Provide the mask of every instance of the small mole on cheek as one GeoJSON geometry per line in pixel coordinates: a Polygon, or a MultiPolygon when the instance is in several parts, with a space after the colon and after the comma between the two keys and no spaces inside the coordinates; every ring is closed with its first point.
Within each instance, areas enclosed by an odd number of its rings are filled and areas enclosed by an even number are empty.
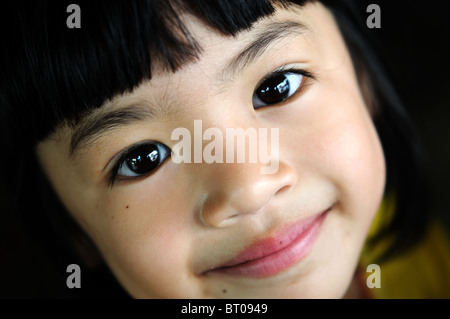
{"type": "Polygon", "coordinates": [[[129,206],[129,205],[127,205],[126,207],[128,210],[129,206]]]}
{"type": "Polygon", "coordinates": [[[224,294],[228,292],[226,291],[228,290],[224,289],[222,291],[224,294]]]}

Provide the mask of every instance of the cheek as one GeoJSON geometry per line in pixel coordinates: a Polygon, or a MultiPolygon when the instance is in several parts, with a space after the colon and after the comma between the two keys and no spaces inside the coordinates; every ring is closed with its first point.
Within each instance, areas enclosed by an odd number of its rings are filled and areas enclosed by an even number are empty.
{"type": "Polygon", "coordinates": [[[339,191],[342,207],[350,216],[363,222],[367,227],[375,214],[384,192],[386,177],[384,155],[380,141],[370,118],[363,104],[356,103],[358,107],[352,108],[347,112],[342,112],[341,116],[335,113],[335,119],[320,138],[320,142],[323,148],[319,150],[318,155],[322,160],[323,169],[334,182],[339,191]]]}
{"type": "Polygon", "coordinates": [[[187,199],[168,182],[163,182],[171,180],[170,169],[165,169],[164,174],[159,174],[152,181],[152,177],[117,190],[99,200],[102,204],[102,213],[105,217],[96,222],[96,230],[93,237],[110,268],[127,291],[134,297],[156,297],[181,296],[192,289],[187,283],[189,281],[188,268],[189,255],[191,250],[189,237],[194,226],[186,205],[187,199]],[[153,192],[157,183],[158,192],[153,192]],[[170,194],[177,194],[172,198],[170,194]],[[164,175],[164,180],[159,179],[164,175]]]}
{"type": "Polygon", "coordinates": [[[319,294],[330,293],[330,295],[343,296],[346,285],[350,282],[357,264],[360,252],[383,195],[386,179],[385,162],[382,147],[371,118],[362,100],[354,89],[336,89],[309,95],[305,108],[299,108],[295,115],[289,129],[284,131],[285,137],[284,151],[299,175],[299,186],[314,184],[322,185],[325,190],[334,189],[336,204],[334,212],[328,216],[328,221],[323,230],[324,235],[318,243],[327,252],[316,254],[317,270],[310,282],[310,287],[315,287],[317,282],[323,282],[325,277],[330,283],[329,287],[325,287],[319,294]],[[335,94],[340,91],[348,93],[344,95],[335,94]],[[322,265],[334,265],[326,267],[322,265]]]}
{"type": "Polygon", "coordinates": [[[354,199],[363,202],[378,202],[384,190],[385,178],[385,168],[384,157],[381,145],[374,127],[369,117],[362,112],[358,115],[335,121],[326,134],[322,135],[320,144],[325,148],[319,151],[319,155],[323,160],[323,164],[325,168],[329,168],[330,177],[334,180],[345,198],[354,199]]]}
{"type": "Polygon", "coordinates": [[[340,83],[341,87],[331,86],[327,81],[323,81],[322,86],[309,94],[294,110],[289,130],[283,131],[286,137],[285,151],[289,158],[296,166],[300,182],[306,183],[311,179],[325,181],[336,190],[339,209],[349,230],[351,226],[361,229],[360,237],[368,227],[376,212],[384,192],[386,177],[384,155],[380,141],[368,111],[361,97],[356,83],[350,79],[344,81],[341,75],[341,81],[328,81],[332,83],[340,83]]]}
{"type": "Polygon", "coordinates": [[[103,249],[106,261],[118,280],[127,291],[134,297],[165,298],[169,296],[182,296],[182,292],[186,292],[188,288],[182,283],[188,278],[184,278],[187,256],[185,255],[188,250],[178,238],[177,233],[173,231],[166,231],[158,236],[132,236],[133,238],[124,241],[131,233],[124,232],[122,236],[116,232],[110,239],[108,246],[103,249]]]}
{"type": "Polygon", "coordinates": [[[370,118],[365,116],[356,116],[352,119],[348,118],[346,122],[335,123],[327,135],[323,137],[323,145],[327,147],[322,164],[329,180],[333,181],[339,195],[336,213],[333,220],[336,228],[330,232],[330,238],[335,238],[334,242],[339,248],[339,253],[332,255],[335,261],[346,255],[347,265],[343,260],[341,267],[336,269],[348,269],[357,262],[358,254],[365,240],[371,224],[381,202],[385,186],[385,165],[383,151],[377,135],[370,118]]]}

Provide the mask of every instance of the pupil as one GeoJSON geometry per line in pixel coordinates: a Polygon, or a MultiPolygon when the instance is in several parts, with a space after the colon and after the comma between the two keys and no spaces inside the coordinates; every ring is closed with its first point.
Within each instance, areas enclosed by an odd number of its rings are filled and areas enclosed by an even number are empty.
{"type": "Polygon", "coordinates": [[[159,160],[159,153],[156,145],[147,145],[140,147],[134,151],[130,154],[126,161],[129,167],[134,173],[139,174],[143,174],[149,172],[157,167],[159,163],[158,158],[159,160]]]}
{"type": "Polygon", "coordinates": [[[288,80],[284,74],[280,74],[272,77],[265,81],[257,90],[259,99],[263,102],[267,104],[273,104],[278,103],[282,101],[287,98],[289,93],[289,89],[290,89],[288,80]]]}

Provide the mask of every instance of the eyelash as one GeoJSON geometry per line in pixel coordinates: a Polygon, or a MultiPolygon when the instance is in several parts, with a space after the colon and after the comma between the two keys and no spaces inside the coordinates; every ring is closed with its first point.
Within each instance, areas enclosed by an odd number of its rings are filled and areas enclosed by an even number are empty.
{"type": "Polygon", "coordinates": [[[255,87],[257,87],[262,83],[275,76],[284,74],[289,73],[294,73],[302,75],[306,77],[307,78],[316,79],[316,78],[315,74],[307,70],[293,66],[285,65],[267,74],[263,79],[259,81],[258,85],[255,87]]]}

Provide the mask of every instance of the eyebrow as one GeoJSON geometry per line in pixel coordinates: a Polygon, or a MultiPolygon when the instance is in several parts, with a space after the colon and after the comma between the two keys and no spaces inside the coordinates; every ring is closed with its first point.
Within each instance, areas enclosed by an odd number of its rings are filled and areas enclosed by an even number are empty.
{"type": "Polygon", "coordinates": [[[247,68],[257,61],[258,57],[262,56],[267,49],[272,45],[281,40],[284,40],[291,36],[305,35],[310,32],[311,29],[306,25],[297,21],[278,21],[274,22],[271,22],[264,25],[257,31],[255,38],[244,50],[231,60],[231,62],[220,73],[222,77],[228,78],[232,78],[237,74],[242,73],[247,68]]]}
{"type": "MultiPolygon", "coordinates": [[[[161,106],[152,109],[146,102],[146,105],[139,104],[130,106],[117,110],[105,110],[101,108],[96,110],[91,114],[86,115],[76,126],[70,141],[69,154],[71,158],[75,158],[81,149],[87,148],[96,140],[108,132],[115,129],[137,123],[154,119],[164,113],[172,114],[174,111],[163,110],[161,106]]],[[[256,62],[261,55],[272,45],[281,40],[291,36],[303,35],[310,30],[306,25],[297,21],[277,21],[268,23],[256,28],[256,32],[254,38],[240,53],[235,56],[219,74],[221,79],[229,80],[242,72],[256,62]]]]}
{"type": "Polygon", "coordinates": [[[119,127],[150,120],[156,117],[156,113],[154,109],[141,104],[137,104],[116,110],[101,110],[93,113],[84,118],[76,128],[71,138],[69,152],[70,157],[75,157],[79,150],[86,147],[107,132],[116,128],[119,127]]]}

